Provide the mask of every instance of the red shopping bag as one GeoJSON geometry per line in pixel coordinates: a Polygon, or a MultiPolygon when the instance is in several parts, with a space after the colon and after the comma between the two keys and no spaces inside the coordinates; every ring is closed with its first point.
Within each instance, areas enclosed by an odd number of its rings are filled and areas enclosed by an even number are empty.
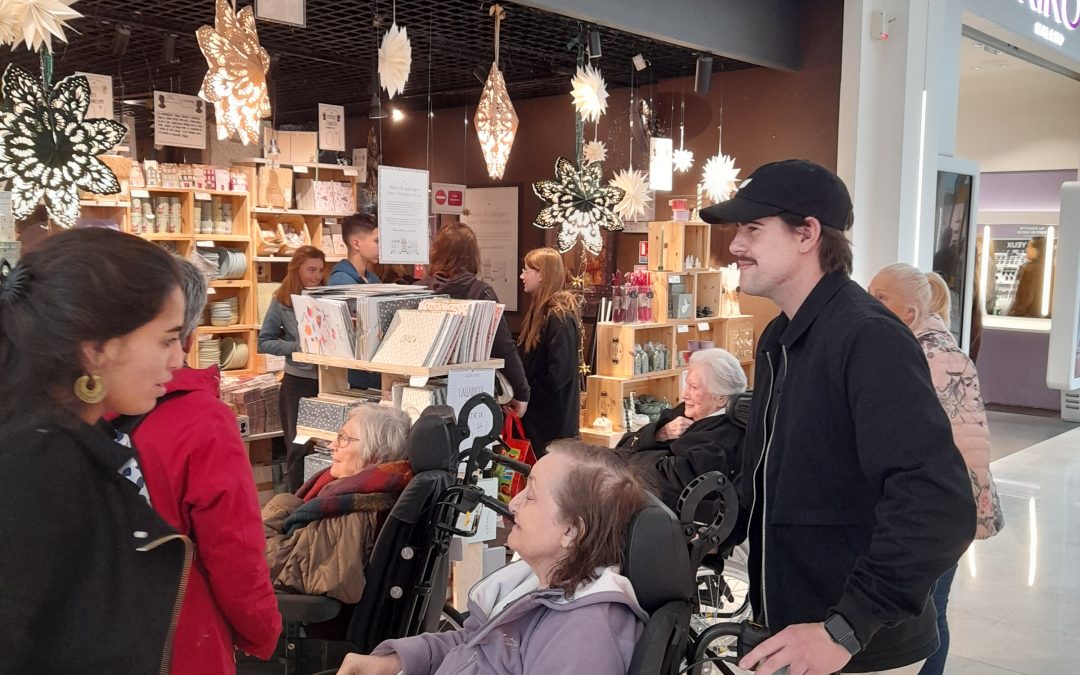
{"type": "MultiPolygon", "coordinates": [[[[525,435],[523,425],[520,417],[512,414],[507,414],[504,419],[504,424],[501,436],[504,442],[510,448],[504,454],[509,458],[532,466],[536,463],[536,457],[531,447],[531,443],[525,435]]],[[[499,486],[499,499],[506,504],[523,489],[525,485],[526,477],[510,468],[500,466],[498,470],[499,486]]]]}

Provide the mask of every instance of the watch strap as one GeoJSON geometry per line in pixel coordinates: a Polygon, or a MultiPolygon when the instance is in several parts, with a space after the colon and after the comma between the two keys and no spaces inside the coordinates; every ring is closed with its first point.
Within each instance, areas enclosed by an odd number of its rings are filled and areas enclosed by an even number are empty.
{"type": "Polygon", "coordinates": [[[854,655],[861,651],[862,646],[856,636],[854,630],[846,619],[841,615],[837,613],[833,613],[824,621],[824,626],[831,639],[837,644],[843,647],[852,655],[854,655]]]}

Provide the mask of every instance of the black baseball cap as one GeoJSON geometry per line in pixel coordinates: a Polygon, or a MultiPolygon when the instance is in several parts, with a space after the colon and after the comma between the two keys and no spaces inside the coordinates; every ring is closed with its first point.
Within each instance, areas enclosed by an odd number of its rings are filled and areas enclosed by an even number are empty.
{"type": "Polygon", "coordinates": [[[806,217],[816,217],[823,225],[845,231],[849,226],[852,203],[847,187],[835,173],[812,161],[792,159],[763,165],[754,171],[731,199],[700,210],[700,217],[709,224],[744,223],[787,212],[806,217]]]}

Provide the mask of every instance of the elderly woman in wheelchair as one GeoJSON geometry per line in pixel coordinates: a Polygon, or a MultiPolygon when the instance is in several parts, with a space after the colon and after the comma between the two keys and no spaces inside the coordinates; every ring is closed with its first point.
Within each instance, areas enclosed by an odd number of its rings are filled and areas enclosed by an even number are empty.
{"type": "Polygon", "coordinates": [[[349,654],[339,674],[370,675],[469,673],[557,673],[624,674],[629,670],[636,645],[648,619],[629,580],[621,574],[630,523],[649,500],[638,475],[614,454],[573,441],[560,441],[550,445],[548,454],[536,463],[526,487],[509,505],[514,521],[507,544],[522,558],[484,579],[469,594],[469,616],[461,630],[445,633],[430,633],[382,642],[370,655],[349,654]]]}
{"type": "Polygon", "coordinates": [[[274,586],[279,590],[312,595],[325,595],[345,603],[358,603],[364,588],[364,567],[375,545],[376,537],[384,519],[412,476],[410,464],[405,458],[406,437],[409,431],[409,418],[401,410],[375,405],[361,405],[352,412],[331,447],[333,465],[310,478],[296,493],[276,495],[263,509],[262,514],[267,533],[266,553],[274,586]]]}

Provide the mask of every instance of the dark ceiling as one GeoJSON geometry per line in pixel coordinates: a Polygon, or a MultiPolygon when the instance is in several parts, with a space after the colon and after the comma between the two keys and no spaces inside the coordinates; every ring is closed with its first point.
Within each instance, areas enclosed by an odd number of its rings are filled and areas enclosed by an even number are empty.
{"type": "MultiPolygon", "coordinates": [[[[73,6],[86,16],[71,23],[68,45],[54,39],[56,77],[79,71],[113,75],[116,101],[145,99],[153,89],[196,94],[207,68],[193,34],[202,24],[213,24],[213,0],[83,0],[73,6]],[[122,55],[113,54],[117,26],[130,26],[130,39],[122,55]],[[177,36],[174,63],[163,62],[163,45],[169,33],[177,36]]],[[[274,60],[268,77],[277,124],[314,121],[318,102],[347,105],[349,115],[367,114],[378,41],[392,22],[394,5],[389,1],[337,0],[306,0],[306,28],[259,21],[259,40],[274,60]]],[[[491,3],[477,0],[397,0],[397,23],[407,28],[412,47],[412,68],[405,92],[393,100],[408,108],[427,108],[429,93],[433,109],[476,102],[493,57],[494,20],[487,14],[491,3]]],[[[579,46],[593,27],[577,20],[504,1],[505,16],[500,37],[501,63],[511,96],[516,99],[566,93],[578,59],[579,46]]],[[[598,61],[610,88],[631,85],[633,55],[641,53],[651,66],[635,76],[637,83],[693,74],[696,52],[609,28],[602,28],[602,56],[598,61]]],[[[37,55],[0,46],[0,62],[11,61],[36,70],[37,55]]],[[[713,69],[744,69],[750,65],[716,56],[713,69]]],[[[150,112],[141,106],[125,106],[136,113],[141,126],[150,122],[150,112]]]]}

